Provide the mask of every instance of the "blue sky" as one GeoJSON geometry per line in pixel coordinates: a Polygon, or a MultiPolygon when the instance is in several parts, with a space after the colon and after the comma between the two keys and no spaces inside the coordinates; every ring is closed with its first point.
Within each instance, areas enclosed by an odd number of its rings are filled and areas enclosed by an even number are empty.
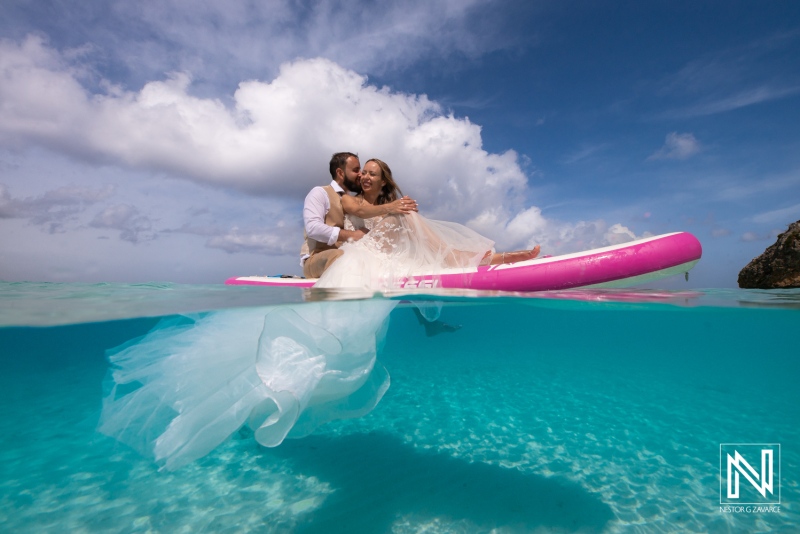
{"type": "Polygon", "coordinates": [[[298,272],[297,251],[302,233],[301,204],[307,190],[326,181],[327,161],[333,151],[349,150],[388,161],[404,191],[419,200],[424,215],[466,223],[508,249],[541,243],[545,253],[558,254],[676,230],[693,232],[704,245],[704,257],[687,283],[673,280],[667,287],[735,287],[737,272],[800,215],[800,9],[795,2],[593,2],[415,1],[226,2],[148,1],[6,0],[0,10],[0,279],[55,281],[164,281],[216,283],[234,275],[298,272]]]}

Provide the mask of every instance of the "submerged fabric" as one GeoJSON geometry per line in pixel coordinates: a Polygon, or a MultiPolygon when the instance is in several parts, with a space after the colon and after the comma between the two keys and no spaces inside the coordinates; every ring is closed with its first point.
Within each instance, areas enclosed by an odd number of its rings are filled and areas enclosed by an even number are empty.
{"type": "MultiPolygon", "coordinates": [[[[99,430],[148,455],[166,469],[175,469],[207,454],[245,424],[253,428],[256,441],[272,448],[287,438],[302,437],[328,421],[363,416],[375,407],[389,386],[388,372],[376,361],[377,347],[383,337],[390,312],[398,301],[361,300],[220,311],[193,318],[163,322],[145,336],[110,351],[111,369],[108,376],[99,430]]],[[[476,266],[494,243],[459,224],[427,220],[415,214],[364,221],[371,231],[360,241],[343,245],[344,254],[322,275],[317,287],[392,288],[413,274],[476,266]]],[[[440,305],[428,302],[417,305],[426,321],[438,319],[440,305]]]]}
{"type": "Polygon", "coordinates": [[[389,386],[389,374],[376,360],[378,344],[383,336],[394,301],[375,300],[304,304],[298,306],[220,311],[191,319],[163,321],[147,335],[108,352],[112,367],[107,377],[99,431],[133,447],[167,469],[176,469],[210,452],[247,422],[259,443],[269,447],[278,446],[285,438],[303,437],[330,420],[363,416],[375,407],[389,386]]]}
{"type": "Polygon", "coordinates": [[[415,275],[437,273],[445,269],[474,268],[479,264],[487,252],[493,251],[494,242],[461,224],[427,219],[415,213],[405,215],[395,215],[364,221],[369,233],[358,241],[345,243],[339,248],[345,253],[323,273],[315,287],[326,288],[354,288],[387,289],[400,287],[405,280],[415,275]]]}

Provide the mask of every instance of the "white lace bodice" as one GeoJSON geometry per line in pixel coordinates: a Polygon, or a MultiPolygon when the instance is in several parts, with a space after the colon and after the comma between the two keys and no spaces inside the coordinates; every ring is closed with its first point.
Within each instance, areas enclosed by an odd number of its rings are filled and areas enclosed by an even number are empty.
{"type": "Polygon", "coordinates": [[[347,214],[345,217],[344,228],[346,230],[350,230],[363,229],[370,230],[384,217],[380,216],[365,219],[352,215],[347,214]]]}

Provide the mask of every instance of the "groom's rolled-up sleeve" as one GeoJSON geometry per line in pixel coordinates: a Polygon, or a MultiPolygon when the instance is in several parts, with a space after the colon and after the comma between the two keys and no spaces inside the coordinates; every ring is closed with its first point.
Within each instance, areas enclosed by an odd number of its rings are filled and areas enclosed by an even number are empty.
{"type": "Polygon", "coordinates": [[[304,201],[303,216],[305,229],[307,236],[319,242],[325,243],[331,246],[337,242],[339,236],[340,228],[325,224],[325,217],[330,208],[328,196],[324,189],[320,187],[315,187],[309,192],[304,201]]]}

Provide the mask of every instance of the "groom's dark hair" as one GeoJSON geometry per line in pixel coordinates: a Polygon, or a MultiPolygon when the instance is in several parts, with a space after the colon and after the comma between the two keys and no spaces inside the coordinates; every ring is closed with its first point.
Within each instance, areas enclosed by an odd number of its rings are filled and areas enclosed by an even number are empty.
{"type": "Polygon", "coordinates": [[[336,169],[344,169],[348,158],[353,157],[358,158],[357,154],[349,152],[341,152],[333,154],[333,155],[330,161],[330,172],[332,179],[336,180],[336,169]]]}

